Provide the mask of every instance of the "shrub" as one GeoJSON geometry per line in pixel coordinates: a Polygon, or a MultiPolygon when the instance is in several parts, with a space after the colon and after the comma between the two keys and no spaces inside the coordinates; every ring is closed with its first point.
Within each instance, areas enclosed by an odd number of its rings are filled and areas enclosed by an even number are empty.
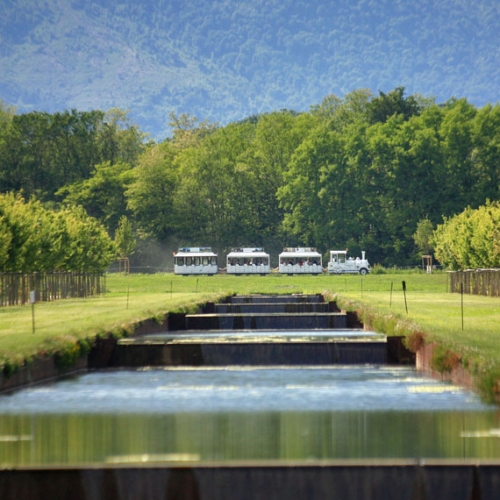
{"type": "Polygon", "coordinates": [[[422,347],[426,344],[426,337],[423,332],[416,330],[418,331],[413,331],[408,335],[405,338],[404,342],[406,347],[411,351],[415,353],[422,347]]]}
{"type": "Polygon", "coordinates": [[[386,268],[380,264],[374,264],[371,268],[370,273],[373,274],[377,275],[386,274],[387,272],[386,268]]]}
{"type": "Polygon", "coordinates": [[[477,383],[478,390],[481,396],[486,402],[498,404],[500,400],[500,368],[497,368],[489,370],[482,375],[478,380],[478,385],[477,383]]]}
{"type": "Polygon", "coordinates": [[[448,349],[443,346],[437,346],[434,351],[431,361],[431,368],[436,371],[440,373],[449,373],[460,364],[461,360],[460,356],[456,353],[448,349]]]}

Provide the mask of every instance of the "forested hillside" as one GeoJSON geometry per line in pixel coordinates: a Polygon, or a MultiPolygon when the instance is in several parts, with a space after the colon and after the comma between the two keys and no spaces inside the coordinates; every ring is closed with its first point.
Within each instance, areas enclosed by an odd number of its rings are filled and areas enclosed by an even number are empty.
{"type": "Polygon", "coordinates": [[[15,105],[22,112],[37,110],[53,112],[74,108],[84,111],[117,107],[130,110],[132,118],[154,137],[163,139],[167,134],[167,114],[173,110],[178,114],[185,112],[225,124],[242,119],[247,116],[284,108],[303,111],[329,93],[342,96],[359,86],[387,92],[398,85],[404,85],[409,92],[435,96],[441,102],[453,97],[465,96],[477,106],[498,101],[500,29],[500,3],[496,0],[427,0],[419,2],[404,0],[254,0],[218,0],[207,2],[196,0],[116,0],[88,1],[3,0],[0,21],[0,99],[15,105]]]}
{"type": "Polygon", "coordinates": [[[163,245],[163,251],[171,253],[171,240],[182,245],[211,245],[222,253],[234,246],[263,246],[270,252],[279,252],[283,246],[304,245],[317,247],[322,252],[335,248],[348,248],[355,254],[366,249],[371,262],[386,265],[418,265],[420,253],[413,240],[419,221],[428,219],[433,227],[469,207],[474,208],[500,199],[500,105],[477,108],[464,99],[452,100],[438,106],[433,100],[407,94],[399,87],[388,93],[374,96],[367,90],[355,90],[342,99],[332,95],[303,113],[281,110],[221,126],[186,115],[170,115],[173,138],[160,142],[147,142],[139,129],[121,111],[18,114],[4,104],[0,113],[0,193],[19,192],[27,199],[34,196],[50,209],[79,205],[102,223],[112,237],[124,216],[130,221],[139,242],[153,241],[163,245]]]}

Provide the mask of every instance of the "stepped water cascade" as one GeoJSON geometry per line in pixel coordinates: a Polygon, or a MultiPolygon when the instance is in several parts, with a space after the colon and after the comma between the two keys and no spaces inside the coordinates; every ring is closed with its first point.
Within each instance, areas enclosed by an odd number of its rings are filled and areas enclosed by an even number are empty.
{"type": "Polygon", "coordinates": [[[198,314],[175,315],[166,331],[122,339],[105,355],[91,352],[94,368],[86,373],[52,383],[31,386],[0,397],[0,499],[164,500],[351,499],[480,500],[500,498],[499,409],[483,404],[476,395],[461,388],[430,378],[414,369],[412,354],[396,339],[364,329],[355,316],[342,311],[319,295],[233,296],[218,304],[207,304],[198,314]]]}

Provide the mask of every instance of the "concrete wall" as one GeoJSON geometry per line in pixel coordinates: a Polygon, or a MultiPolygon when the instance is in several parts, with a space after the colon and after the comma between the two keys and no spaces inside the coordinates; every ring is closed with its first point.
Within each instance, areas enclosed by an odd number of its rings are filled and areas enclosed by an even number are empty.
{"type": "Polygon", "coordinates": [[[432,361],[435,349],[438,347],[435,343],[423,345],[417,352],[416,355],[416,366],[417,370],[422,370],[429,374],[434,378],[441,380],[448,381],[460,386],[471,390],[475,388],[474,380],[471,374],[466,371],[460,363],[459,363],[448,372],[440,373],[433,369],[432,365],[432,361]]]}
{"type": "Polygon", "coordinates": [[[274,463],[246,465],[203,465],[124,467],[27,469],[0,470],[0,499],[5,500],[216,500],[465,500],[498,500],[500,496],[500,464],[445,463],[419,463],[400,461],[395,463],[353,462],[341,462],[320,464],[290,464],[278,465],[274,463]]]}

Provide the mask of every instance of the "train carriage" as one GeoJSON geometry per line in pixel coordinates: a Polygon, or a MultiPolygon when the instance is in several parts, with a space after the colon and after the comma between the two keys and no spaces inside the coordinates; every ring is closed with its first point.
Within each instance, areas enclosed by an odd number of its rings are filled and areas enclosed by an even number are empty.
{"type": "Polygon", "coordinates": [[[233,248],[231,252],[227,255],[227,274],[234,274],[238,275],[247,274],[257,274],[264,275],[270,273],[270,256],[265,252],[263,248],[233,248]]]}
{"type": "Polygon", "coordinates": [[[217,254],[213,252],[210,247],[186,247],[182,248],[179,248],[177,253],[174,254],[174,273],[181,275],[212,275],[218,273],[217,258],[217,254]]]}
{"type": "Polygon", "coordinates": [[[322,265],[322,256],[315,248],[309,247],[303,247],[301,248],[285,248],[279,256],[279,272],[285,274],[320,274],[323,272],[322,265]]]}

